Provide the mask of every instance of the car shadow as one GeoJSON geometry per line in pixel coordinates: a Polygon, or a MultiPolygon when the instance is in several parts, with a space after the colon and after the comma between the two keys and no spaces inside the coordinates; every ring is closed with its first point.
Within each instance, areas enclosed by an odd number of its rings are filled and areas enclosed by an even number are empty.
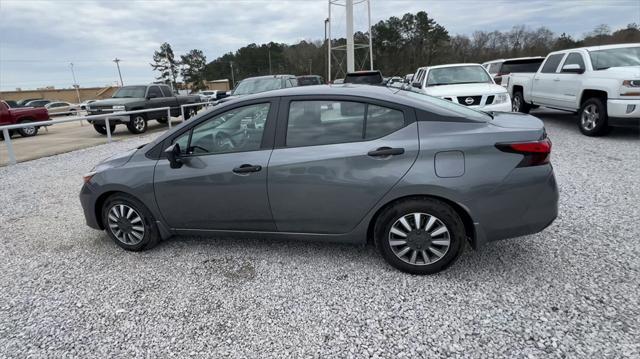
{"type": "MultiPolygon", "coordinates": [[[[577,124],[578,119],[577,115],[571,113],[546,109],[542,109],[538,110],[532,110],[530,114],[539,118],[545,123],[545,125],[551,124],[555,127],[574,132],[578,135],[582,135],[577,124]]],[[[630,139],[640,139],[640,129],[631,127],[614,127],[605,137],[609,138],[630,139]]]]}

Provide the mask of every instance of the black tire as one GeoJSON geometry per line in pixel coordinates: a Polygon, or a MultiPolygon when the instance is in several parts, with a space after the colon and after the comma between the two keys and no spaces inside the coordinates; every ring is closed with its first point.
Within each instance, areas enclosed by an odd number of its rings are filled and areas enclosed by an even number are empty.
{"type": "Polygon", "coordinates": [[[127,124],[128,131],[134,134],[139,134],[143,133],[147,131],[147,124],[148,120],[146,115],[142,113],[138,114],[130,115],[130,120],[127,124]]]}
{"type": "Polygon", "coordinates": [[[159,118],[155,120],[158,121],[156,122],[163,124],[165,124],[169,121],[165,118],[159,118]]]}
{"type": "Polygon", "coordinates": [[[577,123],[581,133],[587,136],[601,136],[607,134],[611,128],[608,124],[608,120],[606,104],[599,98],[589,98],[583,103],[578,112],[578,116],[577,123]]]}
{"type": "MultiPolygon", "coordinates": [[[[121,193],[110,196],[105,202],[102,209],[102,220],[106,231],[110,238],[118,245],[124,249],[131,251],[141,251],[153,248],[158,242],[160,237],[155,219],[151,213],[143,203],[131,196],[121,193]],[[112,227],[110,220],[110,216],[114,216],[112,210],[114,207],[116,212],[119,212],[121,205],[131,208],[140,217],[141,221],[134,224],[128,223],[129,228],[122,231],[120,227],[112,227]],[[143,233],[139,239],[133,235],[134,230],[132,229],[134,226],[139,227],[139,223],[143,225],[143,233]],[[116,234],[120,231],[120,237],[116,234]],[[127,241],[127,239],[133,239],[133,241],[127,241]]],[[[126,208],[124,212],[127,219],[132,219],[137,218],[133,215],[129,216],[126,208]]]]}
{"type": "MultiPolygon", "coordinates": [[[[464,225],[456,211],[444,202],[426,197],[401,201],[384,210],[378,218],[374,229],[375,243],[383,258],[392,266],[404,272],[421,275],[437,273],[445,269],[455,262],[463,250],[466,238],[464,225]],[[393,226],[402,218],[413,213],[421,213],[421,225],[407,234],[405,246],[397,245],[392,248],[391,242],[392,236],[391,231],[393,226]],[[435,235],[433,239],[424,229],[432,216],[437,219],[431,224],[430,232],[435,233],[443,224],[449,233],[435,235]],[[413,261],[417,264],[412,264],[402,259],[395,253],[393,248],[397,248],[398,253],[402,253],[405,248],[410,248],[406,259],[410,261],[409,254],[415,252],[421,258],[413,257],[413,261]],[[446,250],[437,243],[448,239],[449,243],[446,250]],[[435,252],[431,252],[431,248],[444,254],[439,258],[435,252]],[[432,257],[433,262],[428,262],[425,258],[425,254],[432,257]],[[424,214],[431,216],[426,218],[424,214]],[[437,236],[446,236],[441,238],[437,236]]],[[[411,224],[415,227],[415,221],[411,224]]]]}
{"type": "Polygon", "coordinates": [[[524,99],[523,95],[521,91],[518,91],[514,93],[512,100],[512,111],[515,112],[525,113],[526,114],[530,112],[531,108],[531,106],[524,101],[524,99]]]}
{"type": "MultiPolygon", "coordinates": [[[[39,128],[35,126],[30,127],[21,128],[17,129],[17,131],[22,137],[31,137],[37,135],[39,128]]],[[[27,120],[21,120],[17,122],[21,124],[32,122],[33,121],[27,120]]]]}
{"type": "Polygon", "coordinates": [[[185,110],[185,116],[184,120],[188,120],[189,119],[197,114],[197,109],[193,107],[187,107],[185,110]]]}
{"type": "MultiPolygon", "coordinates": [[[[105,124],[93,124],[95,131],[103,135],[107,135],[107,131],[106,126],[105,124]]],[[[111,134],[113,134],[116,127],[116,125],[114,124],[110,124],[110,130],[111,134]]]]}

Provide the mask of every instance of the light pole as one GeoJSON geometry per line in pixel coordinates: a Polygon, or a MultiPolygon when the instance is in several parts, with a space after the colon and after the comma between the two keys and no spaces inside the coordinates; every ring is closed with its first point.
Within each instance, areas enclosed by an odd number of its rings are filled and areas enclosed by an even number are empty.
{"type": "Polygon", "coordinates": [[[268,56],[269,70],[269,74],[272,75],[272,70],[271,55],[270,51],[271,43],[270,43],[267,45],[268,49],[268,56]]]}
{"type": "Polygon", "coordinates": [[[330,71],[329,66],[330,57],[329,59],[330,53],[330,49],[327,36],[327,31],[329,24],[329,18],[324,19],[324,34],[325,46],[327,46],[328,51],[325,55],[325,64],[327,71],[327,81],[330,81],[330,71]]]}
{"type": "Polygon", "coordinates": [[[234,62],[230,61],[231,74],[232,80],[232,88],[236,87],[235,86],[234,74],[233,63],[234,62]]]}
{"type": "Polygon", "coordinates": [[[123,85],[124,87],[122,77],[119,65],[119,63],[121,60],[116,57],[116,58],[112,61],[116,63],[119,76],[120,80],[120,84],[122,88],[123,85]]]}
{"type": "Polygon", "coordinates": [[[77,99],[79,104],[81,102],[80,97],[78,86],[75,75],[74,68],[74,64],[72,63],[70,63],[71,72],[72,72],[73,81],[73,85],[76,91],[77,99]]]}

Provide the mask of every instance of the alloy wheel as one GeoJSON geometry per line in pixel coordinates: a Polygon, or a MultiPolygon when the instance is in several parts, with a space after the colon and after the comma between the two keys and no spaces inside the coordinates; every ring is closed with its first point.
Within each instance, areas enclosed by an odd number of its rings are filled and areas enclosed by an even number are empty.
{"type": "Polygon", "coordinates": [[[116,204],[110,208],[108,214],[108,223],[109,229],[114,236],[121,242],[128,245],[137,245],[143,240],[145,232],[144,222],[138,212],[131,207],[125,204],[116,204]]]}
{"type": "Polygon", "coordinates": [[[598,107],[594,104],[588,104],[583,110],[581,116],[581,124],[584,129],[590,131],[594,129],[598,124],[599,119],[600,121],[600,115],[598,107]]]}
{"type": "Polygon", "coordinates": [[[515,112],[520,112],[521,104],[521,100],[519,96],[514,96],[512,102],[512,111],[515,112]]]}
{"type": "Polygon", "coordinates": [[[135,127],[137,131],[143,131],[145,127],[145,119],[141,116],[136,116],[134,119],[134,127],[135,127]]]}
{"type": "Polygon", "coordinates": [[[30,127],[25,127],[24,126],[23,131],[26,135],[31,136],[35,134],[36,130],[36,128],[32,126],[30,127]]]}
{"type": "Polygon", "coordinates": [[[435,263],[444,257],[448,252],[451,242],[450,232],[446,225],[439,219],[432,215],[424,213],[410,213],[399,218],[391,227],[388,234],[388,238],[389,244],[393,252],[398,258],[406,263],[413,265],[427,265],[435,263]]]}

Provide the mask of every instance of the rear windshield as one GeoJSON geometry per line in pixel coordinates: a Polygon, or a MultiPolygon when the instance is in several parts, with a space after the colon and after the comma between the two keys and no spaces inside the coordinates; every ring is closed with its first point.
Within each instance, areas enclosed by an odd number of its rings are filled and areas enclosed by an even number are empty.
{"type": "Polygon", "coordinates": [[[321,81],[319,77],[299,77],[297,78],[298,84],[299,86],[316,85],[320,85],[321,83],[321,81]]]}
{"type": "Polygon", "coordinates": [[[371,73],[351,73],[347,74],[344,80],[344,83],[363,84],[380,84],[384,81],[381,73],[377,72],[371,73]]]}
{"type": "Polygon", "coordinates": [[[516,73],[533,73],[537,72],[540,66],[544,60],[544,58],[540,58],[538,59],[517,60],[509,61],[505,61],[502,66],[499,72],[503,74],[516,73]]]}
{"type": "Polygon", "coordinates": [[[246,79],[239,83],[233,91],[232,95],[245,95],[258,93],[273,90],[282,88],[282,83],[281,79],[277,78],[259,78],[255,79],[246,79]]]}

